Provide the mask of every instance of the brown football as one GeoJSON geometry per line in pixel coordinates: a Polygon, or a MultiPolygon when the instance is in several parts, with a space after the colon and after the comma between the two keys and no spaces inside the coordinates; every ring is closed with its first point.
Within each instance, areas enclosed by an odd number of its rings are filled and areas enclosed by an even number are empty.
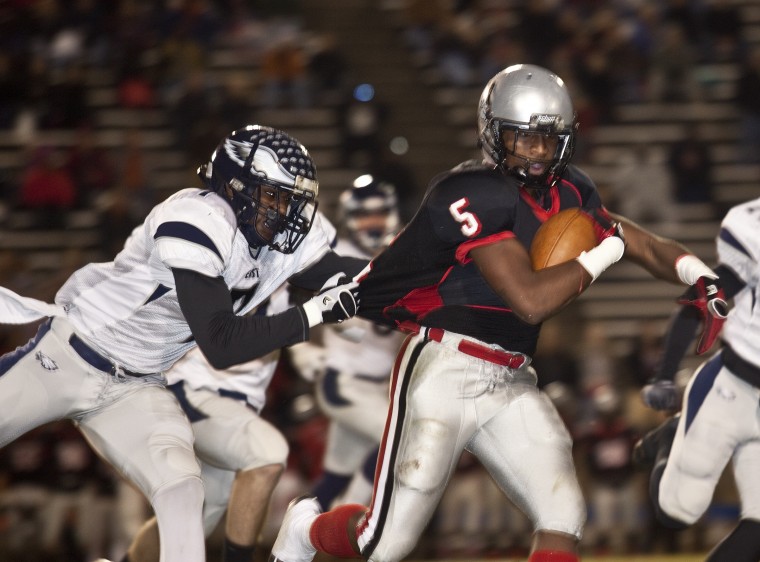
{"type": "Polygon", "coordinates": [[[538,230],[531,244],[530,251],[531,262],[534,270],[538,270],[565,262],[576,258],[584,251],[588,251],[597,245],[597,238],[594,230],[593,219],[579,208],[572,208],[561,211],[544,222],[538,230]]]}

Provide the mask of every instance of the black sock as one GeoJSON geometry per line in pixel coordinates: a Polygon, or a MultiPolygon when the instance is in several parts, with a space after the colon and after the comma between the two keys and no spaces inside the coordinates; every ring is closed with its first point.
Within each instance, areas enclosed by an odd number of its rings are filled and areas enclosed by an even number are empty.
{"type": "Polygon", "coordinates": [[[712,550],[706,559],[706,562],[753,562],[760,559],[760,521],[746,519],[742,519],[735,529],[712,550]]]}
{"type": "Polygon", "coordinates": [[[223,562],[252,562],[255,548],[255,545],[249,546],[242,546],[234,543],[225,537],[223,551],[223,562]]]}

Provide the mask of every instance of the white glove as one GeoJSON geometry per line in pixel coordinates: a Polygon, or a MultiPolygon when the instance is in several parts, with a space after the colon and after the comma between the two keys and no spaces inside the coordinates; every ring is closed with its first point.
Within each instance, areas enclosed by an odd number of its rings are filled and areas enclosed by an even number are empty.
{"type": "Polygon", "coordinates": [[[358,306],[355,293],[358,287],[358,282],[349,282],[324,290],[304,303],[302,307],[308,319],[309,327],[313,327],[322,323],[339,323],[354,316],[357,312],[358,306]]]}
{"type": "Polygon", "coordinates": [[[620,260],[623,255],[625,247],[624,241],[620,236],[614,235],[603,240],[595,247],[588,251],[584,251],[576,259],[592,277],[592,282],[605,270],[610,266],[620,260]]]}

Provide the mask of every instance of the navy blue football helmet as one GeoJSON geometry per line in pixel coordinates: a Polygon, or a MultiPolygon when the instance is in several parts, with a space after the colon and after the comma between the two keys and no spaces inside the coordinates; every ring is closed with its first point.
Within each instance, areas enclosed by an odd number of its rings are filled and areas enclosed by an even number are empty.
{"type": "Polygon", "coordinates": [[[398,206],[398,200],[395,186],[379,177],[368,174],[364,174],[355,179],[352,187],[342,192],[339,198],[339,217],[349,235],[358,246],[370,254],[374,254],[388,245],[399,231],[401,224],[398,206]],[[362,219],[370,215],[375,215],[382,218],[368,222],[362,219]]]}
{"type": "Polygon", "coordinates": [[[282,131],[269,127],[257,125],[249,125],[230,134],[220,142],[208,163],[199,168],[198,173],[207,188],[219,194],[229,202],[237,219],[238,227],[254,251],[266,246],[273,250],[288,254],[294,252],[308,233],[312,225],[317,206],[318,184],[315,165],[304,146],[295,139],[282,131]],[[287,211],[282,213],[276,202],[287,201],[287,211]],[[261,199],[271,202],[266,205],[261,199]]]}

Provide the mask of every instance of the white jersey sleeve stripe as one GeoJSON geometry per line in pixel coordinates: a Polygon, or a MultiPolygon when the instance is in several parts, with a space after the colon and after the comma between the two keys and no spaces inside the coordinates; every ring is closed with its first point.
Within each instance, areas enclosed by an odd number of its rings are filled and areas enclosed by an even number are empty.
{"type": "Polygon", "coordinates": [[[221,259],[223,259],[222,255],[213,242],[205,233],[196,227],[188,223],[172,221],[163,223],[158,227],[154,237],[156,240],[162,237],[170,237],[177,238],[200,245],[209,249],[215,253],[221,259]]]}

